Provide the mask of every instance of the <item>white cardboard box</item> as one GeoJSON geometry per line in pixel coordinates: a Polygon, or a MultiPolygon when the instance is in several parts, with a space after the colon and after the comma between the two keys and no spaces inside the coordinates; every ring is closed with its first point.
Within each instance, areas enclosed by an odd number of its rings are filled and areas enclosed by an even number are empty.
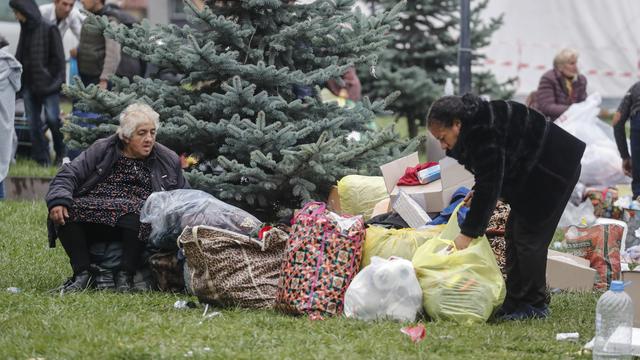
{"type": "Polygon", "coordinates": [[[396,186],[398,180],[404,175],[406,168],[418,166],[419,162],[418,154],[417,152],[380,166],[384,179],[387,190],[389,192],[392,204],[397,198],[400,190],[406,193],[428,212],[439,212],[449,205],[452,195],[458,188],[464,186],[470,188],[474,185],[474,176],[469,172],[453,158],[447,157],[440,160],[441,174],[441,179],[425,185],[409,186],[396,186]]]}
{"type": "Polygon", "coordinates": [[[595,282],[596,270],[592,269],[588,260],[569,254],[559,252],[549,249],[547,259],[547,267],[546,276],[547,282],[550,288],[556,288],[568,290],[572,290],[591,291],[595,282]]]}
{"type": "Polygon", "coordinates": [[[625,287],[625,291],[631,298],[633,302],[634,308],[634,327],[640,327],[640,272],[636,271],[622,271],[622,280],[626,283],[625,287]]]}

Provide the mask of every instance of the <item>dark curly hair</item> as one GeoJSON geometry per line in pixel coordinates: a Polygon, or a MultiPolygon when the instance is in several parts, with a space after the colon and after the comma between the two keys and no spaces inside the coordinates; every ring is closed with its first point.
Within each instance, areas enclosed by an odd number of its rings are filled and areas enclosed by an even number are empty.
{"type": "Polygon", "coordinates": [[[430,107],[427,118],[427,125],[431,126],[435,124],[446,127],[452,127],[455,119],[462,121],[473,118],[477,111],[482,99],[472,94],[466,94],[463,96],[444,96],[435,101],[430,107]]]}

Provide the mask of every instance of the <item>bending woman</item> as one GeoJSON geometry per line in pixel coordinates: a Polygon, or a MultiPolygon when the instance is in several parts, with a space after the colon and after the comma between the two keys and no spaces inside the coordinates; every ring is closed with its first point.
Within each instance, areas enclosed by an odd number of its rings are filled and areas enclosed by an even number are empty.
{"type": "Polygon", "coordinates": [[[61,287],[62,292],[82,291],[89,286],[93,276],[90,265],[89,246],[97,239],[109,241],[121,240],[123,244],[121,269],[115,273],[115,286],[117,291],[129,291],[133,289],[133,276],[140,264],[140,260],[147,236],[146,226],[141,226],[139,215],[142,205],[152,192],[184,188],[189,186],[183,175],[179,159],[176,153],[155,141],[160,116],[147,104],[131,104],[120,114],[120,124],[116,134],[96,141],[69,164],[63,165],[51,183],[46,198],[50,219],[48,223],[50,246],[55,246],[55,238],[59,238],[69,258],[74,276],[61,287]]]}
{"type": "Polygon", "coordinates": [[[472,240],[484,234],[493,211],[499,198],[510,204],[511,210],[506,227],[506,245],[507,293],[505,301],[497,315],[506,320],[547,317],[549,313],[546,289],[546,265],[548,248],[563,211],[579,178],[581,168],[580,163],[585,144],[545,118],[542,114],[519,103],[508,101],[486,101],[469,94],[462,97],[450,96],[439,99],[431,106],[428,116],[428,129],[450,156],[456,159],[475,175],[475,184],[469,211],[461,227],[461,234],[454,240],[458,249],[465,249],[472,240]]]}

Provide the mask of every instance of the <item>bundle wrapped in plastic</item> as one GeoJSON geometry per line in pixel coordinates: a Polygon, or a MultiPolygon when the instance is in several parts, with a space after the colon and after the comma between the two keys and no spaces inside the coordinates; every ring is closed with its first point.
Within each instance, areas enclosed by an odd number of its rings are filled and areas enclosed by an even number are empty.
{"type": "Polygon", "coordinates": [[[146,201],[141,211],[140,218],[141,222],[151,224],[152,228],[150,240],[153,245],[162,249],[177,249],[176,240],[186,226],[192,226],[204,225],[216,227],[247,235],[257,230],[262,224],[258,219],[245,211],[221,201],[209,194],[199,190],[183,189],[169,191],[157,192],[150,195],[146,201]]]}
{"type": "Polygon", "coordinates": [[[569,109],[554,122],[566,131],[583,141],[587,145],[581,161],[582,168],[579,182],[588,186],[605,187],[631,183],[631,179],[625,175],[622,169],[622,160],[616,146],[612,127],[598,118],[599,109],[602,99],[599,93],[593,93],[585,101],[571,105],[569,109]]]}
{"type": "Polygon", "coordinates": [[[415,251],[422,245],[429,240],[439,235],[445,226],[446,225],[437,225],[425,230],[417,230],[412,228],[400,229],[388,229],[378,226],[371,226],[367,229],[366,234],[361,265],[363,267],[368,266],[374,257],[379,257],[386,259],[393,256],[409,260],[413,258],[415,251]]]}
{"type": "Polygon", "coordinates": [[[344,312],[347,317],[351,317],[366,321],[384,318],[410,322],[415,321],[416,317],[422,306],[422,291],[414,270],[411,261],[399,258],[392,257],[388,260],[375,256],[371,260],[371,264],[362,269],[354,278],[347,290],[345,295],[344,312]]]}
{"type": "Polygon", "coordinates": [[[417,250],[412,261],[423,292],[423,305],[426,312],[430,317],[436,320],[450,320],[461,323],[485,322],[497,307],[501,305],[506,294],[506,286],[491,248],[485,236],[474,239],[467,248],[457,251],[453,240],[460,232],[456,214],[462,203],[455,210],[441,235],[428,241],[417,250]]]}
{"type": "Polygon", "coordinates": [[[596,216],[594,214],[594,208],[592,203],[589,199],[576,206],[572,204],[574,203],[568,202],[558,224],[558,228],[565,228],[572,225],[589,225],[593,224],[596,220],[596,216]]]}
{"type": "Polygon", "coordinates": [[[341,212],[344,214],[357,215],[363,215],[366,222],[371,216],[375,205],[382,200],[388,198],[388,194],[383,177],[366,176],[356,175],[349,175],[342,178],[338,183],[338,192],[340,199],[341,212]]]}

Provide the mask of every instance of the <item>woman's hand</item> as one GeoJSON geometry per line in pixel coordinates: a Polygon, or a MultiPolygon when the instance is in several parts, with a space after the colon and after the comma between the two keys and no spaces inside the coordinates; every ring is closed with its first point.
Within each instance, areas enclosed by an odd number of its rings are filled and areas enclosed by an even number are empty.
{"type": "Polygon", "coordinates": [[[65,225],[65,219],[69,218],[69,216],[68,211],[66,207],[61,205],[57,205],[59,206],[54,206],[50,211],[49,216],[54,223],[58,225],[65,225]]]}
{"type": "Polygon", "coordinates": [[[471,242],[474,239],[472,238],[462,234],[460,234],[455,238],[454,242],[457,250],[462,250],[468,247],[471,242]]]}
{"type": "Polygon", "coordinates": [[[632,177],[632,165],[631,158],[626,158],[628,159],[623,159],[623,161],[622,165],[623,171],[626,176],[632,177]]]}
{"type": "Polygon", "coordinates": [[[474,195],[474,190],[472,190],[468,192],[463,201],[464,205],[468,207],[472,206],[471,205],[472,199],[474,195]]]}

